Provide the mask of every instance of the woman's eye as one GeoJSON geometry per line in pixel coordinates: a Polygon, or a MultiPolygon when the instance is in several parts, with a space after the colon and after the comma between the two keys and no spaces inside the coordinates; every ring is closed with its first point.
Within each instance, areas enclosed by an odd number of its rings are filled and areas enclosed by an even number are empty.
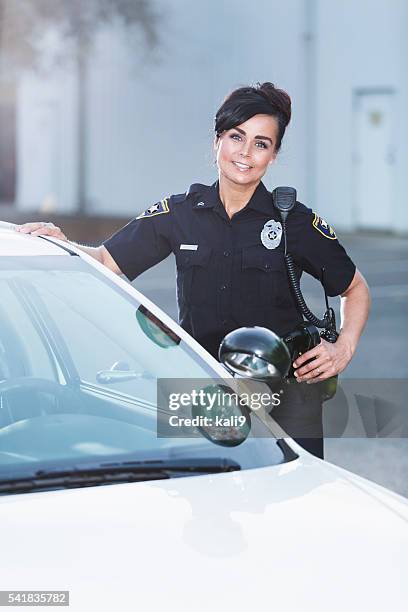
{"type": "Polygon", "coordinates": [[[237,140],[241,140],[241,136],[240,135],[235,133],[236,134],[232,134],[231,137],[233,139],[237,140]]]}
{"type": "Polygon", "coordinates": [[[262,141],[258,141],[256,144],[258,148],[266,149],[267,147],[267,145],[262,141]]]}

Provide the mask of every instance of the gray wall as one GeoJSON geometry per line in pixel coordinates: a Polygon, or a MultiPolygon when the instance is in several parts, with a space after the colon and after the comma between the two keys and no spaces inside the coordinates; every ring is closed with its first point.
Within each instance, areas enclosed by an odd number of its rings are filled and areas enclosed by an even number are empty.
{"type": "Polygon", "coordinates": [[[162,3],[166,27],[162,31],[162,45],[156,65],[147,64],[142,68],[131,60],[127,49],[107,35],[101,38],[96,64],[107,66],[92,73],[90,92],[90,105],[94,110],[90,123],[89,190],[92,207],[107,214],[116,208],[130,215],[166,195],[184,191],[191,182],[212,182],[216,176],[212,153],[213,119],[217,108],[226,94],[238,85],[269,79],[291,92],[294,101],[295,117],[276,167],[272,171],[268,181],[270,185],[295,182],[305,198],[305,95],[303,23],[302,0],[291,0],[282,8],[281,3],[264,0],[248,5],[230,0],[194,4],[187,0],[162,3]],[[289,40],[287,34],[290,27],[293,33],[289,40]],[[105,55],[102,49],[110,49],[105,55]]]}
{"type": "MultiPolygon", "coordinates": [[[[306,136],[306,71],[305,6],[303,0],[290,0],[284,3],[273,0],[258,0],[249,4],[226,0],[192,3],[187,0],[156,0],[157,11],[161,14],[160,45],[153,61],[115,29],[101,32],[89,62],[87,88],[87,155],[86,160],[87,198],[90,211],[100,214],[121,214],[131,216],[167,194],[184,191],[191,182],[212,182],[216,177],[212,154],[213,120],[216,109],[229,91],[242,84],[270,80],[289,91],[293,99],[294,117],[277,162],[266,181],[269,186],[280,184],[296,184],[300,197],[307,199],[306,136]]],[[[19,147],[20,151],[18,203],[21,209],[35,209],[41,201],[46,211],[54,202],[59,212],[75,212],[76,172],[75,147],[67,148],[67,140],[75,141],[77,121],[75,72],[67,67],[64,74],[57,74],[47,80],[33,76],[25,79],[21,90],[19,147]],[[57,176],[50,166],[49,140],[53,143],[53,167],[64,167],[64,176],[57,176]],[[47,134],[55,122],[71,132],[68,138],[61,128],[55,138],[47,134]],[[51,108],[57,109],[58,118],[52,116],[51,108]],[[46,136],[37,139],[39,129],[46,136]],[[70,181],[71,189],[66,189],[65,180],[70,181]],[[33,166],[30,160],[34,156],[37,161],[33,166]]]]}

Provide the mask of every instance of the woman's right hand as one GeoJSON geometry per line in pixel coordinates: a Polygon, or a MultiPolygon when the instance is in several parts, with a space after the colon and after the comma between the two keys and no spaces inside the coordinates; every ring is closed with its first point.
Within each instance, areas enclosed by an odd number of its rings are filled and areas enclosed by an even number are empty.
{"type": "Polygon", "coordinates": [[[42,222],[32,222],[14,226],[15,230],[20,233],[26,234],[30,234],[34,236],[48,235],[54,237],[63,241],[69,241],[65,235],[60,228],[56,226],[52,223],[42,222]]]}

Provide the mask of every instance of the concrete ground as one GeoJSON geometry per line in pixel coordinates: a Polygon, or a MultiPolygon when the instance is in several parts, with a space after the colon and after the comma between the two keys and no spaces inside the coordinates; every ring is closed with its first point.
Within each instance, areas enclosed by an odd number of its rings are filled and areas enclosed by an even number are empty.
{"type": "MultiPolygon", "coordinates": [[[[372,294],[372,308],[369,321],[353,360],[342,375],[342,379],[359,379],[359,385],[369,387],[367,379],[375,383],[381,380],[399,379],[398,386],[406,385],[408,397],[408,361],[406,355],[408,340],[408,239],[376,234],[356,233],[339,238],[367,280],[372,294]]],[[[326,459],[372,480],[408,497],[408,439],[393,432],[394,437],[368,438],[355,437],[359,432],[355,429],[351,437],[344,435],[339,438],[325,438],[326,459]]],[[[134,281],[134,285],[154,301],[173,318],[177,319],[174,258],[172,256],[134,281]]],[[[309,277],[302,280],[302,287],[309,307],[319,315],[324,313],[324,301],[322,289],[316,281],[309,277]]],[[[332,305],[338,310],[339,298],[331,299],[332,305]]],[[[399,408],[408,410],[408,404],[399,408]]]]}

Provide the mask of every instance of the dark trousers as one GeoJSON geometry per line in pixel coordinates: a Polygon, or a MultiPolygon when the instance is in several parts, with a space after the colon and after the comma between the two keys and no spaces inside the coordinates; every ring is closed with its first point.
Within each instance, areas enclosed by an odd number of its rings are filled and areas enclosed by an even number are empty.
{"type": "Polygon", "coordinates": [[[271,389],[275,392],[282,390],[280,405],[273,408],[270,414],[285,432],[310,453],[320,458],[324,459],[322,415],[322,404],[321,393],[319,384],[313,384],[299,383],[293,379],[288,379],[290,380],[277,386],[271,386],[271,389]]]}
{"type": "Polygon", "coordinates": [[[296,442],[306,450],[315,456],[319,458],[324,459],[324,445],[323,438],[294,438],[295,442],[296,442]]]}

